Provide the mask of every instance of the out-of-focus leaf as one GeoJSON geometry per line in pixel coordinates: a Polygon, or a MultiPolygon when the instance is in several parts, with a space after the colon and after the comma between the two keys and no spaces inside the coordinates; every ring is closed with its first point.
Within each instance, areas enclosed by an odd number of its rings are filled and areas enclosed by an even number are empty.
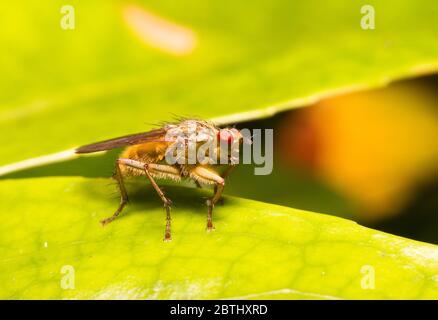
{"type": "Polygon", "coordinates": [[[43,3],[33,0],[0,3],[0,145],[0,163],[4,164],[123,134],[151,129],[151,123],[172,119],[172,114],[216,118],[231,122],[266,116],[281,110],[303,105],[333,90],[379,85],[392,79],[435,70],[438,59],[438,44],[434,39],[438,31],[435,0],[366,2],[375,6],[376,25],[374,30],[362,30],[361,25],[363,1],[354,0],[320,1],[264,1],[240,2],[224,0],[146,1],[127,2],[114,0],[68,1],[75,9],[75,30],[65,30],[59,25],[66,14],[60,10],[67,3],[59,0],[43,3]]]}

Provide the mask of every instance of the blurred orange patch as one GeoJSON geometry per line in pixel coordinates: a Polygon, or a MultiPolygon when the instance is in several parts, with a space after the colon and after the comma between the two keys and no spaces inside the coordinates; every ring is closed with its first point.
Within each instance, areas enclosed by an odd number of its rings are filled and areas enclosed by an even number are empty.
{"type": "Polygon", "coordinates": [[[356,202],[367,220],[374,220],[394,214],[413,197],[416,185],[437,176],[438,170],[438,97],[419,87],[413,82],[396,84],[384,89],[351,94],[324,100],[311,107],[291,113],[281,126],[279,143],[281,150],[285,150],[286,161],[306,168],[356,202]]]}

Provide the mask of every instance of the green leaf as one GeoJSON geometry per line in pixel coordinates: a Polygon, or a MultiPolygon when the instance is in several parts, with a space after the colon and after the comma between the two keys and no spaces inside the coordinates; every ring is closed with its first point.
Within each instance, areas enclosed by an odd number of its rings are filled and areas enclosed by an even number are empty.
{"type": "Polygon", "coordinates": [[[0,165],[66,149],[98,140],[149,129],[152,123],[171,119],[173,114],[206,118],[218,118],[222,122],[233,122],[268,116],[279,111],[305,105],[321,97],[337,92],[385,84],[390,80],[438,70],[438,43],[434,40],[438,31],[434,0],[414,1],[366,1],[375,7],[376,27],[373,31],[360,28],[362,0],[263,1],[239,2],[227,0],[136,1],[134,6],[118,0],[68,1],[75,9],[76,22],[74,31],[60,28],[61,10],[66,1],[56,0],[43,4],[36,0],[18,1],[0,3],[0,67],[2,74],[0,81],[0,165]],[[161,50],[141,40],[145,19],[145,11],[185,28],[196,41],[193,50],[177,55],[161,50]]]}
{"type": "MultiPolygon", "coordinates": [[[[342,91],[385,84],[391,80],[438,70],[438,45],[434,38],[438,29],[433,0],[371,2],[376,7],[376,30],[360,29],[362,1],[266,1],[238,2],[226,0],[138,1],[133,5],[117,0],[68,1],[76,10],[76,30],[60,29],[62,0],[55,0],[42,6],[40,0],[0,3],[0,40],[2,77],[0,81],[0,164],[9,163],[128,133],[148,130],[155,122],[172,119],[172,114],[213,118],[222,122],[233,122],[268,116],[279,111],[305,105],[321,97],[342,91]],[[146,22],[151,24],[150,13],[182,27],[195,40],[193,49],[178,55],[167,52],[140,39],[146,22]]],[[[236,198],[226,198],[224,206],[215,207],[216,232],[205,233],[206,206],[202,204],[207,192],[184,188],[166,188],[174,202],[172,243],[163,243],[164,212],[157,196],[143,183],[130,185],[131,204],[118,220],[103,229],[97,221],[113,213],[119,199],[109,197],[113,189],[106,179],[62,178],[37,178],[38,176],[77,175],[101,176],[106,167],[97,159],[80,159],[29,172],[33,179],[9,179],[0,181],[0,195],[2,202],[0,233],[0,297],[5,298],[414,298],[438,298],[438,255],[436,246],[404,239],[361,227],[348,220],[236,198]]],[[[155,20],[152,29],[162,28],[155,20]]]]}
{"type": "Polygon", "coordinates": [[[165,214],[157,196],[140,181],[130,184],[131,203],[116,221],[104,228],[97,222],[112,213],[118,203],[117,199],[110,200],[109,194],[113,190],[106,179],[63,178],[4,180],[0,185],[2,205],[0,229],[0,284],[0,298],[153,298],[288,298],[320,299],[411,298],[438,298],[438,247],[390,235],[363,227],[344,219],[226,196],[224,205],[216,206],[214,216],[216,231],[211,233],[205,232],[206,210],[203,199],[208,193],[188,188],[166,188],[167,195],[174,200],[172,227],[173,241],[169,243],[162,242],[165,220],[165,214]]]}

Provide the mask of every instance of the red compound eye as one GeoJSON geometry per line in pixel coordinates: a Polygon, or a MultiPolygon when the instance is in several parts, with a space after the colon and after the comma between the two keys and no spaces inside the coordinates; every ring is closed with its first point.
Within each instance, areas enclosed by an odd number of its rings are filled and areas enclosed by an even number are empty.
{"type": "Polygon", "coordinates": [[[221,141],[226,142],[229,144],[232,143],[233,139],[233,135],[227,130],[220,130],[217,134],[217,139],[221,141]]]}

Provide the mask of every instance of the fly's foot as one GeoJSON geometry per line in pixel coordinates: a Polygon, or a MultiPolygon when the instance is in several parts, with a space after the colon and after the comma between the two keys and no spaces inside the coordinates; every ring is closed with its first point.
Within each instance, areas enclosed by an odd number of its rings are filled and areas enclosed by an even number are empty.
{"type": "Polygon", "coordinates": [[[112,216],[112,217],[107,218],[100,221],[101,225],[104,226],[105,226],[111,222],[116,218],[112,216]]]}
{"type": "Polygon", "coordinates": [[[163,241],[166,242],[171,242],[172,240],[170,232],[168,233],[169,232],[165,232],[165,235],[163,241]]]}
{"type": "Polygon", "coordinates": [[[100,221],[102,225],[103,226],[104,226],[116,219],[123,209],[128,202],[128,200],[126,196],[125,196],[121,201],[119,206],[115,213],[110,217],[107,218],[100,221]]]}
{"type": "Polygon", "coordinates": [[[211,232],[215,230],[215,228],[212,222],[210,221],[208,221],[207,224],[206,230],[207,232],[211,232]]]}

